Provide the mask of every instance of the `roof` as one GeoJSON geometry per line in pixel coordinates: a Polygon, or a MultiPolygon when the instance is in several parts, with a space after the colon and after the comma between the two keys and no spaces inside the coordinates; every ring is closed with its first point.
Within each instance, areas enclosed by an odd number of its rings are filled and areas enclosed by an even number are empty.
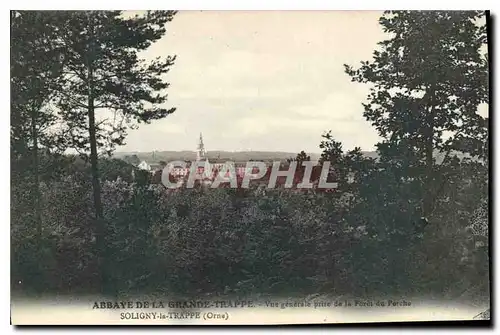
{"type": "Polygon", "coordinates": [[[159,163],[155,163],[149,162],[145,160],[143,160],[138,164],[136,165],[139,165],[145,163],[151,167],[152,168],[159,168],[163,166],[159,163]]]}

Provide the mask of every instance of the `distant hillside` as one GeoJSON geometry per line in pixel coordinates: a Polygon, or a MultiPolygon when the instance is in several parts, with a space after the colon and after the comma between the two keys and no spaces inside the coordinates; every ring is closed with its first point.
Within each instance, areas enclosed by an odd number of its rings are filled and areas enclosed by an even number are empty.
{"type": "MultiPolygon", "coordinates": [[[[296,157],[298,153],[264,151],[242,151],[238,152],[220,151],[207,151],[207,158],[210,160],[216,159],[232,161],[240,161],[257,160],[264,161],[285,160],[289,158],[296,157]]],[[[127,156],[137,155],[140,160],[145,160],[149,162],[169,161],[178,160],[194,160],[197,154],[193,151],[157,151],[155,152],[118,152],[114,153],[114,157],[123,159],[127,156]]],[[[316,160],[320,158],[320,154],[309,154],[312,160],[316,160]]]]}
{"type": "MultiPolygon", "coordinates": [[[[238,152],[222,151],[208,151],[207,156],[209,160],[220,160],[242,162],[250,160],[261,161],[283,161],[297,156],[297,153],[285,152],[261,151],[242,151],[238,152]]],[[[155,152],[115,152],[113,157],[123,159],[136,155],[140,161],[144,160],[150,163],[157,163],[161,161],[167,162],[177,160],[194,160],[197,154],[193,151],[157,151],[155,152]]],[[[378,154],[374,151],[363,151],[364,155],[371,158],[378,159],[378,154]]],[[[441,153],[435,153],[437,163],[441,163],[445,155],[441,153]]],[[[321,155],[317,153],[307,153],[311,158],[313,160],[318,160],[321,155]]],[[[458,154],[458,157],[462,158],[468,155],[458,154]]]]}

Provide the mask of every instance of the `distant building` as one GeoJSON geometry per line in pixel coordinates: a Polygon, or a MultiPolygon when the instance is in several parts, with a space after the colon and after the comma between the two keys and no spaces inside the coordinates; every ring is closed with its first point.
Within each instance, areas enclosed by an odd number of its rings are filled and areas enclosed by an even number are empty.
{"type": "Polygon", "coordinates": [[[153,172],[162,168],[162,165],[159,163],[148,163],[147,161],[143,160],[137,166],[138,168],[149,172],[153,172]]]}
{"type": "Polygon", "coordinates": [[[140,169],[147,171],[151,171],[151,165],[147,163],[147,162],[143,160],[144,161],[142,161],[136,166],[140,169]]]}
{"type": "MultiPolygon", "coordinates": [[[[171,182],[181,182],[186,180],[190,173],[191,169],[191,164],[197,164],[198,166],[195,172],[197,180],[202,180],[202,184],[210,184],[221,172],[225,174],[225,177],[229,177],[230,171],[235,171],[238,183],[240,185],[245,174],[250,173],[255,174],[259,172],[258,168],[254,167],[249,172],[246,167],[247,162],[231,162],[232,168],[226,167],[227,161],[219,158],[209,161],[201,132],[195,153],[196,155],[196,162],[185,161],[185,166],[174,166],[170,163],[167,165],[170,171],[170,178],[171,182]]],[[[163,170],[163,165],[142,161],[138,166],[138,168],[152,172],[153,174],[154,183],[161,183],[163,170]]],[[[264,176],[256,180],[251,180],[251,184],[256,185],[268,185],[273,165],[272,161],[265,162],[267,167],[264,176]]],[[[309,181],[316,187],[320,177],[322,169],[321,165],[314,165],[309,181]]],[[[298,168],[294,174],[293,181],[293,187],[302,182],[304,169],[298,168]]],[[[279,176],[276,181],[276,187],[281,188],[286,184],[287,177],[283,176],[279,176]]],[[[280,170],[286,170],[289,166],[290,162],[283,161],[280,165],[280,170]]],[[[352,182],[353,176],[349,176],[349,182],[352,182]]],[[[334,171],[330,171],[331,174],[335,175],[334,171]]]]}

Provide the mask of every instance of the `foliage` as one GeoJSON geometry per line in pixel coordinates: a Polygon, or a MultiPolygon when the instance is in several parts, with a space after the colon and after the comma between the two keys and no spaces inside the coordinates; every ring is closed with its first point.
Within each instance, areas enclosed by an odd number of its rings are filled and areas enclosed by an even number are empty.
{"type": "MultiPolygon", "coordinates": [[[[323,292],[371,298],[386,295],[428,295],[450,299],[488,295],[488,146],[488,120],[476,114],[479,103],[487,102],[486,60],[481,53],[485,29],[477,22],[483,14],[474,12],[386,12],[379,22],[392,38],[380,43],[381,50],[375,52],[373,62],[362,62],[360,69],[345,68],[354,81],[372,84],[364,115],[374,125],[385,140],[377,145],[378,160],[364,156],[360,148],[345,150],[330,131],[322,135],[320,163],[330,163],[330,175],[339,185],[333,192],[253,188],[247,189],[211,189],[199,185],[192,189],[168,190],[159,183],[160,172],[153,176],[134,167],[140,159],[136,154],[121,160],[98,158],[97,150],[107,151],[124,142],[126,126],[162,118],[174,111],[164,107],[168,85],[163,78],[175,59],[170,57],[143,65],[137,55],[165,34],[164,25],[172,19],[174,12],[149,12],[145,16],[126,17],[119,11],[50,13],[41,16],[31,12],[13,13],[12,33],[21,40],[13,48],[13,120],[11,130],[12,155],[11,212],[12,283],[22,283],[22,290],[85,293],[103,293],[103,276],[118,294],[163,292],[197,295],[227,293],[238,295],[259,293],[286,294],[323,292]],[[30,131],[22,125],[36,110],[39,127],[63,119],[70,142],[44,131],[30,131]],[[21,135],[34,142],[37,133],[43,145],[36,163],[36,179],[30,177],[31,158],[19,153],[30,153],[30,145],[21,135]],[[56,91],[58,111],[43,109],[39,97],[56,91]],[[90,158],[53,153],[61,145],[92,153],[90,158]],[[95,119],[94,110],[107,110],[118,117],[108,126],[95,119]],[[62,52],[65,60],[60,65],[54,64],[54,58],[62,52]],[[29,80],[35,80],[34,91],[29,90],[29,80]],[[435,152],[446,157],[437,163],[435,152]],[[43,21],[43,30],[33,29],[43,21]],[[451,132],[451,137],[443,139],[444,132],[451,132]],[[54,43],[39,43],[48,38],[54,43]]],[[[291,160],[302,162],[312,158],[303,151],[291,160]]]]}
{"type": "Polygon", "coordinates": [[[118,145],[123,144],[127,126],[134,126],[138,122],[148,123],[153,120],[161,119],[174,112],[175,108],[167,109],[163,107],[167,99],[166,89],[170,86],[163,77],[174,63],[175,57],[170,56],[148,62],[140,58],[138,53],[147,49],[166,33],[165,24],[172,20],[174,12],[166,11],[149,11],[144,15],[128,17],[122,11],[82,11],[59,14],[67,20],[67,25],[59,37],[64,42],[66,62],[65,69],[67,79],[58,96],[58,108],[62,111],[65,129],[72,135],[72,147],[86,153],[90,150],[88,128],[89,108],[112,116],[101,117],[97,113],[95,128],[98,148],[109,153],[118,145]]]}
{"type": "Polygon", "coordinates": [[[288,162],[297,161],[297,165],[300,166],[301,166],[302,162],[307,161],[311,161],[311,157],[304,152],[306,151],[301,151],[300,154],[299,152],[295,158],[291,158],[287,160],[288,162]]]}
{"type": "Polygon", "coordinates": [[[125,155],[127,156],[123,157],[123,160],[130,164],[134,165],[138,165],[141,161],[137,155],[135,154],[133,155],[125,155]]]}
{"type": "Polygon", "coordinates": [[[488,82],[488,69],[483,47],[485,43],[483,36],[484,25],[480,20],[485,17],[483,12],[437,11],[388,11],[379,19],[382,27],[392,38],[379,42],[380,50],[374,51],[372,62],[363,61],[358,69],[345,65],[346,72],[354,81],[371,84],[364,115],[367,120],[372,123],[385,140],[377,146],[382,159],[397,166],[409,177],[414,178],[415,186],[421,189],[416,192],[422,194],[421,214],[428,220],[432,220],[433,204],[440,195],[443,173],[435,163],[434,151],[446,153],[446,159],[455,152],[464,152],[484,160],[488,155],[487,149],[488,127],[487,119],[477,113],[478,105],[487,102],[488,82]]]}
{"type": "Polygon", "coordinates": [[[13,158],[19,159],[21,155],[26,154],[33,149],[33,131],[36,131],[37,140],[41,146],[51,148],[60,146],[60,136],[52,131],[52,127],[57,123],[57,117],[47,105],[54,97],[54,92],[58,90],[63,83],[62,75],[64,60],[63,47],[56,38],[58,33],[63,25],[63,21],[53,13],[44,13],[33,11],[11,11],[11,37],[14,41],[11,45],[11,60],[10,64],[11,76],[11,147],[13,158]]]}
{"type": "MultiPolygon", "coordinates": [[[[440,204],[440,215],[444,228],[424,231],[425,245],[412,234],[411,206],[403,206],[406,194],[393,194],[393,186],[384,188],[383,181],[391,178],[389,172],[359,174],[349,186],[356,199],[346,194],[310,193],[306,194],[280,190],[259,190],[206,189],[202,188],[167,190],[160,185],[140,184],[122,179],[102,180],[102,193],[111,278],[113,286],[122,294],[160,292],[187,295],[226,293],[239,295],[260,293],[279,294],[330,292],[368,297],[377,294],[410,294],[416,290],[437,296],[458,297],[470,287],[478,287],[472,294],[483,296],[487,295],[487,248],[476,246],[472,239],[476,238],[466,227],[479,200],[485,197],[484,171],[474,162],[464,162],[463,175],[474,174],[476,181],[463,184],[464,177],[459,175],[446,191],[450,201],[440,204]],[[450,280],[458,285],[449,286],[450,280]]],[[[30,213],[23,202],[26,188],[13,188],[13,228],[12,232],[13,278],[22,280],[25,289],[82,292],[98,292],[97,255],[95,251],[91,184],[77,175],[69,174],[42,184],[44,228],[44,254],[38,255],[29,248],[32,237],[29,226],[30,213]]],[[[341,155],[341,161],[349,162],[352,172],[365,161],[351,152],[341,155]]]]}
{"type": "MultiPolygon", "coordinates": [[[[413,268],[397,272],[416,281],[426,290],[435,290],[446,282],[456,281],[460,273],[468,273],[458,280],[457,286],[487,291],[487,249],[470,242],[477,239],[467,228],[478,205],[488,201],[488,119],[478,114],[478,105],[488,102],[488,76],[487,57],[484,53],[484,12],[387,11],[380,19],[380,24],[390,38],[379,43],[380,49],[375,51],[371,62],[363,61],[358,69],[345,65],[346,72],[354,81],[371,84],[364,114],[365,118],[374,125],[384,140],[377,144],[378,160],[363,167],[364,181],[356,186],[357,203],[353,211],[358,222],[366,222],[368,235],[380,242],[376,249],[390,257],[397,257],[392,262],[413,264],[413,268]],[[475,285],[469,281],[474,272],[484,277],[480,284],[475,285]],[[436,163],[436,153],[445,157],[436,163]],[[372,213],[371,219],[366,221],[368,212],[372,213]],[[432,275],[439,269],[441,276],[432,275]],[[467,154],[471,159],[457,153],[467,154]],[[450,259],[455,266],[449,266],[450,259]]],[[[339,154],[340,144],[330,141],[325,153],[339,154]]],[[[353,260],[359,260],[359,255],[354,255],[353,260]]],[[[362,247],[369,248],[370,242],[362,247]]]]}

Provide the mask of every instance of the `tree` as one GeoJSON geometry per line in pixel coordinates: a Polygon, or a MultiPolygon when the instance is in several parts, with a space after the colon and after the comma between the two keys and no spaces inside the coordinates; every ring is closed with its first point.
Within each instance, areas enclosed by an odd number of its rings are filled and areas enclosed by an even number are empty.
{"type": "Polygon", "coordinates": [[[300,151],[302,152],[298,153],[296,157],[294,158],[287,159],[288,162],[297,161],[297,165],[300,166],[301,166],[302,162],[306,161],[310,161],[311,160],[310,156],[309,156],[304,152],[306,151],[300,151]]]}
{"type": "Polygon", "coordinates": [[[133,182],[133,172],[136,168],[128,163],[122,160],[114,158],[108,158],[100,160],[99,168],[100,176],[101,180],[114,181],[120,179],[129,183],[133,182]]]}
{"type": "Polygon", "coordinates": [[[138,165],[141,161],[137,155],[135,154],[131,155],[128,155],[123,158],[123,160],[130,164],[134,165],[138,165]]]}
{"type": "Polygon", "coordinates": [[[27,162],[31,167],[31,173],[33,184],[33,205],[37,234],[39,238],[42,233],[42,220],[39,207],[40,193],[39,148],[42,146],[49,149],[60,145],[55,135],[47,130],[56,123],[57,119],[48,105],[54,94],[62,84],[62,73],[64,61],[62,46],[55,37],[64,23],[53,13],[44,13],[32,11],[11,11],[11,152],[12,170],[18,173],[22,173],[27,162]]]}
{"type": "Polygon", "coordinates": [[[342,191],[346,185],[348,170],[347,166],[345,165],[344,152],[342,147],[342,143],[335,140],[333,136],[331,131],[329,131],[322,135],[323,140],[321,142],[319,146],[323,151],[321,154],[319,161],[321,165],[325,162],[330,162],[330,171],[329,175],[333,175],[335,180],[335,181],[339,183],[339,187],[342,191]]]}
{"type": "Polygon", "coordinates": [[[67,12],[60,14],[68,19],[68,24],[59,36],[64,42],[66,59],[65,70],[67,82],[59,94],[58,107],[61,111],[74,147],[90,158],[96,223],[96,245],[100,260],[104,291],[108,290],[106,270],[105,243],[106,227],[103,221],[103,210],[101,200],[98,161],[98,151],[111,153],[116,145],[123,144],[127,127],[133,127],[142,122],[147,123],[153,120],[161,119],[174,112],[174,108],[167,109],[163,105],[168,99],[165,91],[169,85],[163,77],[174,63],[175,57],[158,58],[150,62],[140,59],[138,53],[147,49],[166,33],[165,24],[171,21],[176,12],[170,11],[148,11],[143,15],[128,17],[122,11],[89,11],[85,12],[67,12]],[[105,111],[105,115],[99,118],[98,111],[105,111]]]}
{"type": "Polygon", "coordinates": [[[363,61],[357,70],[345,64],[346,72],[354,81],[371,84],[364,115],[377,129],[384,141],[377,146],[382,161],[393,162],[406,171],[406,178],[418,182],[422,191],[421,212],[426,221],[432,214],[436,198],[440,194],[445,178],[444,168],[448,159],[457,152],[466,153],[484,159],[488,156],[487,141],[487,119],[477,113],[479,104],[488,102],[488,64],[482,48],[485,42],[485,28],[481,21],[486,16],[483,12],[437,11],[388,11],[379,19],[384,31],[392,37],[379,43],[380,49],[373,52],[373,62],[363,61]],[[435,152],[444,153],[445,159],[441,166],[436,166],[435,152]]]}

